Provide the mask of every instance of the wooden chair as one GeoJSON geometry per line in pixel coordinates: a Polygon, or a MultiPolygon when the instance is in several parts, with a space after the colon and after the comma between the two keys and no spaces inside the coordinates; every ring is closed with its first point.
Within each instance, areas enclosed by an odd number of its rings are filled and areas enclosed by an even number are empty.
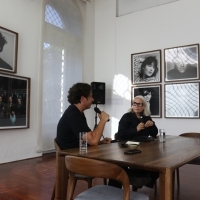
{"type": "MultiPolygon", "coordinates": [[[[65,166],[65,157],[64,155],[59,153],[61,150],[54,138],[54,142],[56,153],[56,176],[58,176],[58,174],[61,174],[62,176],[63,177],[59,177],[59,181],[63,181],[61,182],[66,183],[66,180],[64,182],[63,179],[69,179],[68,178],[69,176],[68,171],[65,166]],[[62,172],[62,173],[58,173],[58,171],[62,172]]],[[[76,184],[77,180],[83,180],[87,182],[88,184],[88,188],[91,188],[92,186],[92,181],[93,177],[86,176],[78,174],[75,174],[75,182],[73,190],[74,191],[76,184]]],[[[59,192],[64,189],[62,188],[57,187],[57,186],[56,182],[55,184],[52,195],[51,200],[55,200],[54,199],[56,195],[56,191],[58,195],[62,193],[63,192],[59,192]]],[[[65,197],[56,197],[59,199],[66,199],[66,194],[65,192],[65,197]]],[[[67,187],[66,184],[65,186],[67,187]]]]}
{"type": "Polygon", "coordinates": [[[130,186],[129,179],[125,171],[120,167],[114,164],[98,160],[90,159],[82,157],[70,156],[66,156],[65,159],[65,163],[67,168],[69,172],[69,181],[67,195],[67,200],[71,200],[73,197],[73,190],[75,183],[75,174],[82,174],[86,176],[90,176],[94,177],[112,179],[116,180],[122,183],[123,187],[123,189],[118,188],[106,185],[98,185],[91,188],[83,192],[77,196],[76,196],[74,200],[101,200],[105,199],[114,200],[130,200],[134,199],[141,200],[147,200],[150,198],[149,197],[143,194],[136,192],[130,192],[130,186]]]}
{"type": "MultiPolygon", "coordinates": [[[[131,184],[132,186],[132,191],[137,191],[137,189],[142,187],[142,186],[147,184],[150,180],[150,177],[145,177],[147,178],[136,178],[138,179],[142,179],[140,180],[135,180],[135,184],[131,184]]],[[[117,133],[115,133],[114,138],[116,140],[120,140],[120,138],[119,138],[117,133]]],[[[157,192],[157,183],[155,183],[154,190],[155,195],[157,192]]]]}
{"type": "MultiPolygon", "coordinates": [[[[178,136],[186,137],[197,138],[199,138],[200,140],[200,133],[196,132],[186,132],[188,133],[183,133],[178,136]]],[[[193,160],[187,163],[187,164],[191,164],[200,165],[200,157],[196,158],[193,160]]],[[[177,168],[176,170],[177,182],[177,186],[179,190],[180,187],[180,183],[179,172],[179,168],[177,168]]]]}

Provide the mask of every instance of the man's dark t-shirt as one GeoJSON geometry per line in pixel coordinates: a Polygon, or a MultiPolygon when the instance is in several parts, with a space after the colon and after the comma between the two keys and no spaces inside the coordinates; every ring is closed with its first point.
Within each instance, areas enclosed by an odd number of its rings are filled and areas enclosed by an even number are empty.
{"type": "Polygon", "coordinates": [[[89,132],[92,130],[88,127],[87,122],[84,113],[81,113],[78,108],[74,105],[70,105],[65,111],[61,118],[60,118],[59,122],[57,126],[57,134],[56,141],[59,146],[61,149],[78,148],[79,146],[79,132],[89,132]]]}

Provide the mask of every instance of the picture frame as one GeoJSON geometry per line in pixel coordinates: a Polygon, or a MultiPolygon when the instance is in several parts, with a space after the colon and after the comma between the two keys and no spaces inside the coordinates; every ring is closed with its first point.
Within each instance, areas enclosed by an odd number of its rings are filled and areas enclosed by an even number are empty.
{"type": "Polygon", "coordinates": [[[190,118],[194,119],[195,118],[199,118],[199,82],[194,82],[192,83],[181,83],[165,84],[165,118],[190,118]]]}
{"type": "Polygon", "coordinates": [[[13,75],[4,74],[0,74],[0,130],[3,129],[16,129],[29,128],[30,108],[30,78],[13,75]]]}
{"type": "Polygon", "coordinates": [[[0,26],[0,71],[4,72],[15,73],[17,72],[17,64],[18,46],[18,33],[15,32],[8,29],[4,28],[0,26]]]}
{"type": "Polygon", "coordinates": [[[132,86],[131,93],[131,103],[135,97],[139,95],[142,95],[146,100],[151,113],[151,117],[154,118],[161,118],[162,116],[162,89],[160,83],[159,85],[155,85],[137,86],[132,86]]]}
{"type": "Polygon", "coordinates": [[[157,83],[161,82],[161,73],[162,69],[161,64],[161,50],[153,50],[155,51],[150,51],[146,52],[131,54],[131,76],[132,84],[140,84],[157,83]]]}
{"type": "Polygon", "coordinates": [[[195,80],[199,79],[199,44],[191,44],[193,45],[189,45],[176,47],[164,49],[164,56],[165,76],[165,82],[176,81],[182,81],[195,80]]]}

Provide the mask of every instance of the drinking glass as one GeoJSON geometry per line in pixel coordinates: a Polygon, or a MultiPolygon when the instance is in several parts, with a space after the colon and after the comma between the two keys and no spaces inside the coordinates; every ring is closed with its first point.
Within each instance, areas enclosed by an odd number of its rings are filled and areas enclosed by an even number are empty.
{"type": "Polygon", "coordinates": [[[165,129],[159,129],[159,141],[161,142],[165,142],[165,129]]]}
{"type": "Polygon", "coordinates": [[[80,132],[79,135],[79,152],[83,154],[87,153],[87,136],[86,132],[80,132]],[[84,138],[83,140],[83,136],[84,134],[84,138]]]}

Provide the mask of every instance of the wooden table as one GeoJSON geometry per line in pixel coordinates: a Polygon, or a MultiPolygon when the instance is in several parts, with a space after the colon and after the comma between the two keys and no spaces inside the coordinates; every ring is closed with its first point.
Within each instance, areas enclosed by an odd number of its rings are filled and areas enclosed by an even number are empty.
{"type": "MultiPolygon", "coordinates": [[[[141,142],[137,148],[141,150],[142,153],[131,155],[124,155],[124,151],[131,147],[125,148],[121,148],[118,143],[114,143],[88,147],[88,154],[84,155],[79,154],[79,150],[78,148],[63,150],[58,152],[64,156],[67,155],[81,156],[89,158],[101,160],[110,162],[122,166],[136,167],[142,169],[150,170],[159,172],[160,184],[160,200],[172,200],[172,185],[173,187],[172,179],[172,175],[175,169],[200,156],[200,139],[195,138],[189,138],[177,136],[166,136],[166,140],[165,143],[161,143],[157,140],[150,142],[141,142]]],[[[61,179],[56,181],[58,185],[57,186],[58,188],[62,188],[64,184],[66,189],[67,182],[61,179]]],[[[66,191],[63,191],[63,194],[57,194],[55,200],[61,199],[65,200],[66,191]]],[[[60,173],[60,175],[57,174],[57,177],[62,177],[60,173]]]]}

